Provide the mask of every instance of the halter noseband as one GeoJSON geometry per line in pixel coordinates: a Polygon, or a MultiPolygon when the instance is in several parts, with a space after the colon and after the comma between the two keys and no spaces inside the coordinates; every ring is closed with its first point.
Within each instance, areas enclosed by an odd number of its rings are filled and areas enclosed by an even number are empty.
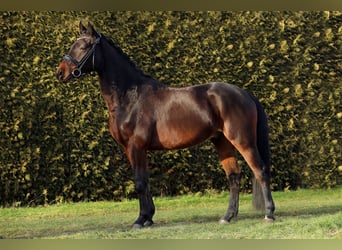
{"type": "Polygon", "coordinates": [[[77,67],[70,73],[69,77],[73,76],[74,78],[78,78],[82,75],[84,75],[84,73],[82,73],[82,69],[84,65],[91,55],[94,57],[92,59],[93,71],[95,67],[94,63],[95,59],[95,51],[96,45],[100,43],[101,35],[102,34],[98,33],[99,36],[97,37],[92,45],[92,47],[86,54],[79,62],[74,58],[70,55],[68,54],[63,57],[64,60],[68,60],[77,67]]]}

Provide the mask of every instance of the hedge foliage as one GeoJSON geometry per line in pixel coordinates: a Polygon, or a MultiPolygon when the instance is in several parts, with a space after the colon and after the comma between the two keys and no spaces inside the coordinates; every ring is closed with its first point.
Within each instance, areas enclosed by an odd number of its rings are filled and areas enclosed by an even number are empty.
{"type": "MultiPolygon", "coordinates": [[[[142,70],[170,86],[182,86],[214,81],[222,81],[235,84],[251,92],[262,101],[269,118],[272,158],[272,188],[276,190],[330,187],[342,184],[341,149],[341,121],[342,63],[341,52],[342,12],[139,12],[0,12],[0,93],[0,204],[4,206],[13,205],[35,205],[66,201],[119,199],[134,196],[133,172],[130,168],[121,148],[114,143],[108,131],[108,115],[100,93],[96,75],[90,76],[65,84],[59,83],[54,76],[56,66],[78,35],[78,21],[90,20],[99,31],[114,39],[142,70]]],[[[195,147],[183,150],[149,153],[152,192],[156,195],[169,195],[227,189],[228,185],[211,143],[207,142],[195,147]]],[[[241,159],[243,191],[250,192],[251,172],[241,159]]]]}

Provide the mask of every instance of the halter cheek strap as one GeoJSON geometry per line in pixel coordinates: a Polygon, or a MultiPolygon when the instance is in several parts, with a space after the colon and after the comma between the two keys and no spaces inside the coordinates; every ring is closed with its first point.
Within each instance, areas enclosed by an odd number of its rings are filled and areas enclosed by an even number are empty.
{"type": "Polygon", "coordinates": [[[83,65],[82,63],[82,66],[80,61],[80,63],[71,56],[69,55],[65,55],[64,58],[64,60],[68,60],[72,62],[71,63],[75,65],[76,67],[71,73],[73,77],[77,78],[81,76],[82,74],[81,69],[83,65]]]}
{"type": "Polygon", "coordinates": [[[95,51],[96,45],[100,43],[101,35],[99,32],[98,36],[92,45],[92,47],[86,54],[79,62],[74,58],[70,55],[68,54],[64,56],[64,60],[68,60],[69,61],[76,66],[74,70],[70,73],[72,74],[68,77],[72,77],[77,78],[85,74],[81,72],[84,65],[92,54],[92,59],[93,71],[95,68],[95,51]]]}

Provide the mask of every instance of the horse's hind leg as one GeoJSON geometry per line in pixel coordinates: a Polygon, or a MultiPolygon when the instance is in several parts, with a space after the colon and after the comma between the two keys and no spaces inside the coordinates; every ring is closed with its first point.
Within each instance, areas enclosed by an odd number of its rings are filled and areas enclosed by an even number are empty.
{"type": "MultiPolygon", "coordinates": [[[[270,183],[270,172],[262,160],[258,150],[255,145],[254,147],[243,147],[238,150],[242,155],[252,170],[254,174],[256,179],[259,183],[261,187],[262,196],[263,196],[265,204],[265,209],[266,215],[265,217],[266,221],[274,221],[274,213],[275,207],[273,199],[271,194],[270,183]]],[[[252,192],[257,191],[256,189],[252,192]]]]}
{"type": "Polygon", "coordinates": [[[211,140],[215,146],[218,152],[219,158],[221,162],[223,169],[224,169],[230,185],[230,194],[229,205],[227,211],[225,215],[219,222],[222,224],[228,223],[232,218],[237,216],[239,207],[240,178],[240,169],[237,163],[236,154],[234,146],[228,141],[222,133],[218,133],[218,134],[214,136],[211,140]]]}
{"type": "MultiPolygon", "coordinates": [[[[256,146],[252,144],[238,144],[233,139],[232,142],[237,150],[240,152],[253,172],[256,179],[261,187],[262,197],[263,195],[265,205],[266,215],[265,217],[266,221],[274,221],[274,214],[275,206],[272,197],[270,187],[270,177],[269,168],[267,168],[265,164],[262,160],[258,150],[256,146]]],[[[254,192],[259,190],[253,190],[254,192]]]]}

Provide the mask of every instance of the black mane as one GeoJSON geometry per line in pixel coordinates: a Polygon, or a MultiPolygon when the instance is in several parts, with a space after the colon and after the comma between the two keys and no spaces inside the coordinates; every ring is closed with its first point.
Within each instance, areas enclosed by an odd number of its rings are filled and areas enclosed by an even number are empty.
{"type": "Polygon", "coordinates": [[[130,58],[122,49],[122,48],[115,43],[112,39],[107,37],[101,33],[102,38],[103,38],[113,47],[114,47],[117,52],[122,56],[124,60],[126,60],[129,64],[133,68],[139,73],[143,76],[149,78],[153,78],[150,75],[146,74],[139,68],[136,65],[130,58]]]}

